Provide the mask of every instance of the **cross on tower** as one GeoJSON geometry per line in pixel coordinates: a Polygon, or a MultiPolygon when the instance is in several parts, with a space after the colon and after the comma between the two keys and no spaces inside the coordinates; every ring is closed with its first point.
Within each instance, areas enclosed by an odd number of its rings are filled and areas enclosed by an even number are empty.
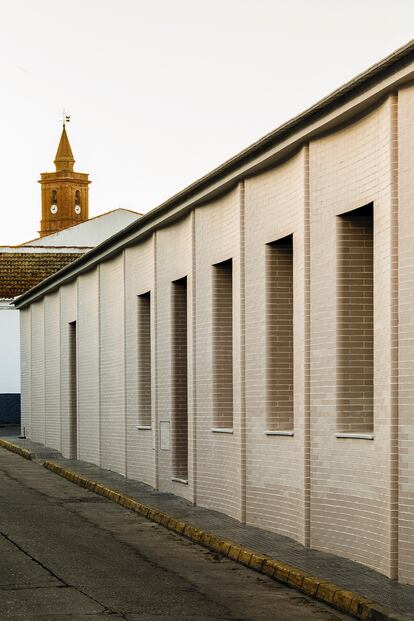
{"type": "Polygon", "coordinates": [[[64,128],[65,126],[65,124],[69,122],[71,117],[66,113],[65,109],[63,109],[62,114],[62,124],[64,128]]]}

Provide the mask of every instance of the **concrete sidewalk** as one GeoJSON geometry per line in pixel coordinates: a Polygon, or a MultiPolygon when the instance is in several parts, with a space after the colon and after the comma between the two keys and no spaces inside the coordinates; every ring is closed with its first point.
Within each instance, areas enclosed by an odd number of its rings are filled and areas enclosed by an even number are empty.
{"type": "Polygon", "coordinates": [[[374,571],[359,564],[330,554],[308,549],[286,537],[250,526],[242,525],[237,521],[223,514],[200,507],[196,507],[187,501],[171,494],[157,492],[146,484],[126,479],[122,476],[85,462],[65,459],[58,452],[26,439],[19,439],[18,430],[10,428],[0,428],[0,436],[32,452],[35,459],[49,460],[74,472],[118,491],[144,504],[149,505],[216,536],[236,542],[249,549],[278,560],[339,586],[343,590],[355,592],[387,609],[387,614],[382,616],[377,614],[365,618],[376,620],[405,618],[414,620],[414,587],[399,584],[374,571]]]}

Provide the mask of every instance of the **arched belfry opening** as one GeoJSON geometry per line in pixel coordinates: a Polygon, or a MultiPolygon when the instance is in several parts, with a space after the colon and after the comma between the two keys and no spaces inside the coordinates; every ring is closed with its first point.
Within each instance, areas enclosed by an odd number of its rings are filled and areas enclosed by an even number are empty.
{"type": "Polygon", "coordinates": [[[81,194],[80,190],[76,190],[75,193],[75,212],[77,216],[80,216],[82,211],[81,200],[81,194]]]}

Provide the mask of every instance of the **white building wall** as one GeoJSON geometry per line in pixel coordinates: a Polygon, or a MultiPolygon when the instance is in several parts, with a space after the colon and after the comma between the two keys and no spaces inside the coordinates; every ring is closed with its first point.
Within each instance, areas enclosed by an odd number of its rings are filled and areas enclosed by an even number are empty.
{"type": "Polygon", "coordinates": [[[61,446],[62,454],[68,458],[72,457],[72,452],[70,428],[71,421],[70,418],[71,414],[70,407],[71,378],[69,354],[69,345],[70,323],[77,321],[77,283],[74,281],[60,288],[60,361],[61,383],[61,431],[62,437],[61,446]]]}
{"type": "Polygon", "coordinates": [[[44,325],[45,347],[45,408],[44,412],[45,422],[45,445],[61,451],[61,423],[60,400],[60,306],[59,292],[48,295],[44,299],[44,325]]]}
{"type": "Polygon", "coordinates": [[[155,417],[155,364],[154,347],[152,347],[152,417],[153,423],[150,429],[139,429],[138,394],[138,340],[137,329],[138,323],[137,296],[151,291],[152,313],[152,342],[155,343],[154,296],[155,238],[151,237],[140,244],[124,250],[125,264],[125,343],[126,365],[127,451],[127,473],[128,477],[141,480],[155,487],[156,483],[156,454],[154,441],[155,417]]]}
{"type": "MultiPolygon", "coordinates": [[[[172,480],[172,469],[171,464],[173,445],[173,422],[171,418],[172,404],[172,336],[171,332],[172,318],[172,282],[187,276],[187,315],[191,302],[192,242],[192,226],[191,217],[187,216],[184,220],[177,222],[173,227],[163,229],[157,232],[156,253],[156,292],[156,323],[157,397],[157,411],[158,425],[165,423],[169,424],[170,436],[169,449],[161,449],[160,437],[158,438],[159,454],[159,488],[164,491],[168,491],[192,499],[192,480],[187,484],[172,480]]],[[[187,346],[191,343],[192,334],[190,330],[187,346]]],[[[192,350],[188,348],[187,353],[189,362],[192,350]]],[[[189,438],[192,433],[192,426],[189,430],[189,438]]],[[[189,420],[193,418],[189,411],[189,420]]],[[[160,436],[160,427],[158,427],[158,436],[160,436]]],[[[187,386],[191,388],[191,380],[187,386]]]]}
{"type": "Polygon", "coordinates": [[[196,305],[196,322],[197,328],[196,343],[197,407],[197,504],[213,509],[223,511],[233,517],[240,519],[242,511],[241,502],[241,415],[240,378],[240,209],[241,199],[239,187],[224,197],[197,209],[195,215],[196,272],[197,276],[196,305]],[[214,432],[212,400],[213,382],[212,333],[212,295],[213,265],[230,259],[233,261],[233,433],[214,432]]]}
{"type": "Polygon", "coordinates": [[[396,457],[399,462],[399,470],[394,474],[399,480],[399,544],[398,554],[399,562],[399,579],[414,585],[414,418],[413,414],[414,390],[414,241],[414,120],[413,114],[414,106],[414,86],[400,90],[398,98],[399,106],[398,116],[399,174],[399,222],[398,226],[399,236],[398,240],[399,250],[399,424],[399,445],[396,451],[396,457]]]}
{"type": "Polygon", "coordinates": [[[122,209],[117,209],[110,212],[91,218],[86,221],[46,236],[29,241],[22,245],[26,247],[78,247],[93,247],[101,243],[106,239],[127,226],[139,218],[141,214],[122,209]]]}
{"type": "Polygon", "coordinates": [[[125,336],[124,323],[124,258],[122,254],[101,264],[100,269],[100,400],[101,422],[101,466],[125,475],[126,472],[126,434],[125,416],[126,412],[125,393],[125,349],[124,340],[125,336]]]}
{"type": "Polygon", "coordinates": [[[302,542],[306,541],[305,490],[305,372],[306,367],[305,350],[305,280],[304,276],[305,256],[305,188],[307,153],[304,149],[292,159],[276,169],[245,181],[246,238],[246,396],[247,418],[247,522],[271,530],[275,530],[302,542]],[[266,333],[267,316],[266,311],[266,245],[293,234],[294,331],[294,423],[292,435],[266,435],[268,429],[266,418],[266,345],[268,337],[266,333]]]}
{"type": "Polygon", "coordinates": [[[42,300],[33,305],[32,309],[31,354],[31,386],[32,390],[31,401],[31,438],[33,441],[45,444],[45,354],[44,345],[45,341],[44,330],[44,301],[42,300]]]}
{"type": "Polygon", "coordinates": [[[313,547],[358,561],[388,575],[392,572],[390,505],[391,359],[391,287],[390,258],[392,254],[391,235],[390,165],[391,161],[391,104],[389,100],[376,110],[350,126],[310,144],[310,198],[311,202],[312,328],[312,504],[311,543],[313,547]],[[336,256],[337,216],[373,202],[374,206],[374,404],[374,440],[336,437],[336,385],[337,301],[336,256]]]}
{"type": "Polygon", "coordinates": [[[99,335],[99,267],[78,277],[78,319],[77,324],[78,346],[78,419],[79,439],[78,443],[79,459],[100,465],[100,366],[99,335]]]}

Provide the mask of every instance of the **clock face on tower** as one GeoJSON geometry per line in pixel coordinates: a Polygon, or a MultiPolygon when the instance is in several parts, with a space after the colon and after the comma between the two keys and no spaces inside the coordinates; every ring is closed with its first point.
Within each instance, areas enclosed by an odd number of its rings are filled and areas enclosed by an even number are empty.
{"type": "Polygon", "coordinates": [[[75,212],[76,214],[80,214],[81,212],[81,207],[78,205],[76,205],[75,208],[75,212]]]}
{"type": "Polygon", "coordinates": [[[55,204],[50,207],[50,210],[52,214],[56,214],[58,210],[57,205],[56,206],[55,204]]]}

